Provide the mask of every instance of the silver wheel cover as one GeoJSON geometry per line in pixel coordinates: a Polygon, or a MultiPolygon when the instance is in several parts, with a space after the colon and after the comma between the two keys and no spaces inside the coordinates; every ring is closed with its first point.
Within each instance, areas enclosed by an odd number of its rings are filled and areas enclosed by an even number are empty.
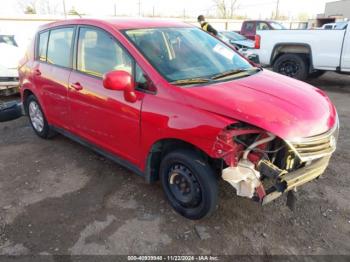
{"type": "Polygon", "coordinates": [[[29,105],[29,116],[32,124],[35,130],[40,133],[43,129],[44,127],[44,121],[43,114],[37,102],[35,101],[31,101],[29,105]]]}

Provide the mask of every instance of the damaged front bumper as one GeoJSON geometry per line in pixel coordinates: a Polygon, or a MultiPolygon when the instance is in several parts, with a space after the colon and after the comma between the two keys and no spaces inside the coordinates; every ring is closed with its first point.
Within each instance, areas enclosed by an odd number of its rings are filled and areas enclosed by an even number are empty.
{"type": "MultiPolygon", "coordinates": [[[[294,189],[321,176],[326,169],[329,163],[330,157],[325,157],[315,161],[309,165],[292,172],[285,174],[280,177],[280,183],[284,185],[284,191],[277,191],[271,192],[265,195],[262,200],[263,205],[268,203],[279,197],[284,193],[294,189]]],[[[279,188],[281,187],[276,187],[279,188]]]]}
{"type": "Polygon", "coordinates": [[[328,166],[330,160],[330,156],[328,156],[314,161],[304,167],[291,172],[281,172],[280,176],[276,177],[275,182],[270,188],[266,190],[261,180],[261,173],[255,169],[253,164],[248,161],[240,161],[237,167],[229,167],[223,170],[222,178],[229,183],[236,189],[237,195],[254,199],[260,202],[264,205],[274,200],[279,197],[284,193],[294,189],[321,176],[328,166]]]}
{"type": "Polygon", "coordinates": [[[249,156],[250,152],[258,145],[263,144],[263,142],[270,141],[275,137],[271,134],[266,138],[261,140],[250,146],[245,150],[241,159],[235,164],[223,169],[222,178],[234,187],[238,196],[247,197],[259,202],[264,205],[280,197],[283,193],[295,190],[300,186],[321,176],[327,168],[331,157],[336,148],[339,131],[339,122],[337,121],[334,127],[324,134],[306,138],[301,138],[295,141],[284,141],[289,152],[286,158],[285,167],[281,169],[267,158],[254,162],[250,161],[249,156]]]}

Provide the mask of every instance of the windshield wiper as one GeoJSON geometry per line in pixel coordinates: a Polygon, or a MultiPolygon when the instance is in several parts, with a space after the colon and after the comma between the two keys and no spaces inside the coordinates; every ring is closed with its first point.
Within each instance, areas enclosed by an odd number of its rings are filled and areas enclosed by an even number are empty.
{"type": "Polygon", "coordinates": [[[191,79],[187,79],[177,80],[169,83],[172,83],[170,84],[181,85],[185,85],[196,84],[207,83],[211,81],[211,79],[203,78],[193,78],[191,79]]]}
{"type": "Polygon", "coordinates": [[[260,69],[258,68],[250,68],[248,69],[239,69],[231,70],[221,73],[215,75],[210,78],[213,80],[215,80],[226,77],[232,75],[234,75],[244,72],[254,71],[252,72],[260,71],[260,69]]]}

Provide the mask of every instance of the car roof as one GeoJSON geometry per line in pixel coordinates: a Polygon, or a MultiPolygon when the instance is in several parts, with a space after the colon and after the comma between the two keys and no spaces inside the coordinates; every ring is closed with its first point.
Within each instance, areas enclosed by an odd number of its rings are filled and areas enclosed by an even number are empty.
{"type": "Polygon", "coordinates": [[[119,30],[128,29],[136,29],[166,27],[194,27],[192,25],[174,20],[137,18],[131,18],[109,19],[100,19],[84,18],[79,19],[73,19],[61,20],[46,24],[39,27],[39,30],[47,29],[52,27],[68,25],[74,25],[81,24],[85,25],[102,26],[111,26],[119,30]]]}

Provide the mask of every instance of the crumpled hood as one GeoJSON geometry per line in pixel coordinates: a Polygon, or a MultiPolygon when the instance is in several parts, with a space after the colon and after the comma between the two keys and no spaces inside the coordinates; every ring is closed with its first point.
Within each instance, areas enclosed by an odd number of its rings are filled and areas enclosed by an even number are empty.
{"type": "Polygon", "coordinates": [[[335,108],[323,91],[305,83],[267,70],[264,70],[254,75],[230,81],[213,84],[207,86],[189,87],[182,88],[185,99],[194,107],[248,123],[254,125],[270,132],[284,139],[292,139],[300,137],[307,137],[317,135],[325,132],[334,126],[337,117],[335,108]]]}

